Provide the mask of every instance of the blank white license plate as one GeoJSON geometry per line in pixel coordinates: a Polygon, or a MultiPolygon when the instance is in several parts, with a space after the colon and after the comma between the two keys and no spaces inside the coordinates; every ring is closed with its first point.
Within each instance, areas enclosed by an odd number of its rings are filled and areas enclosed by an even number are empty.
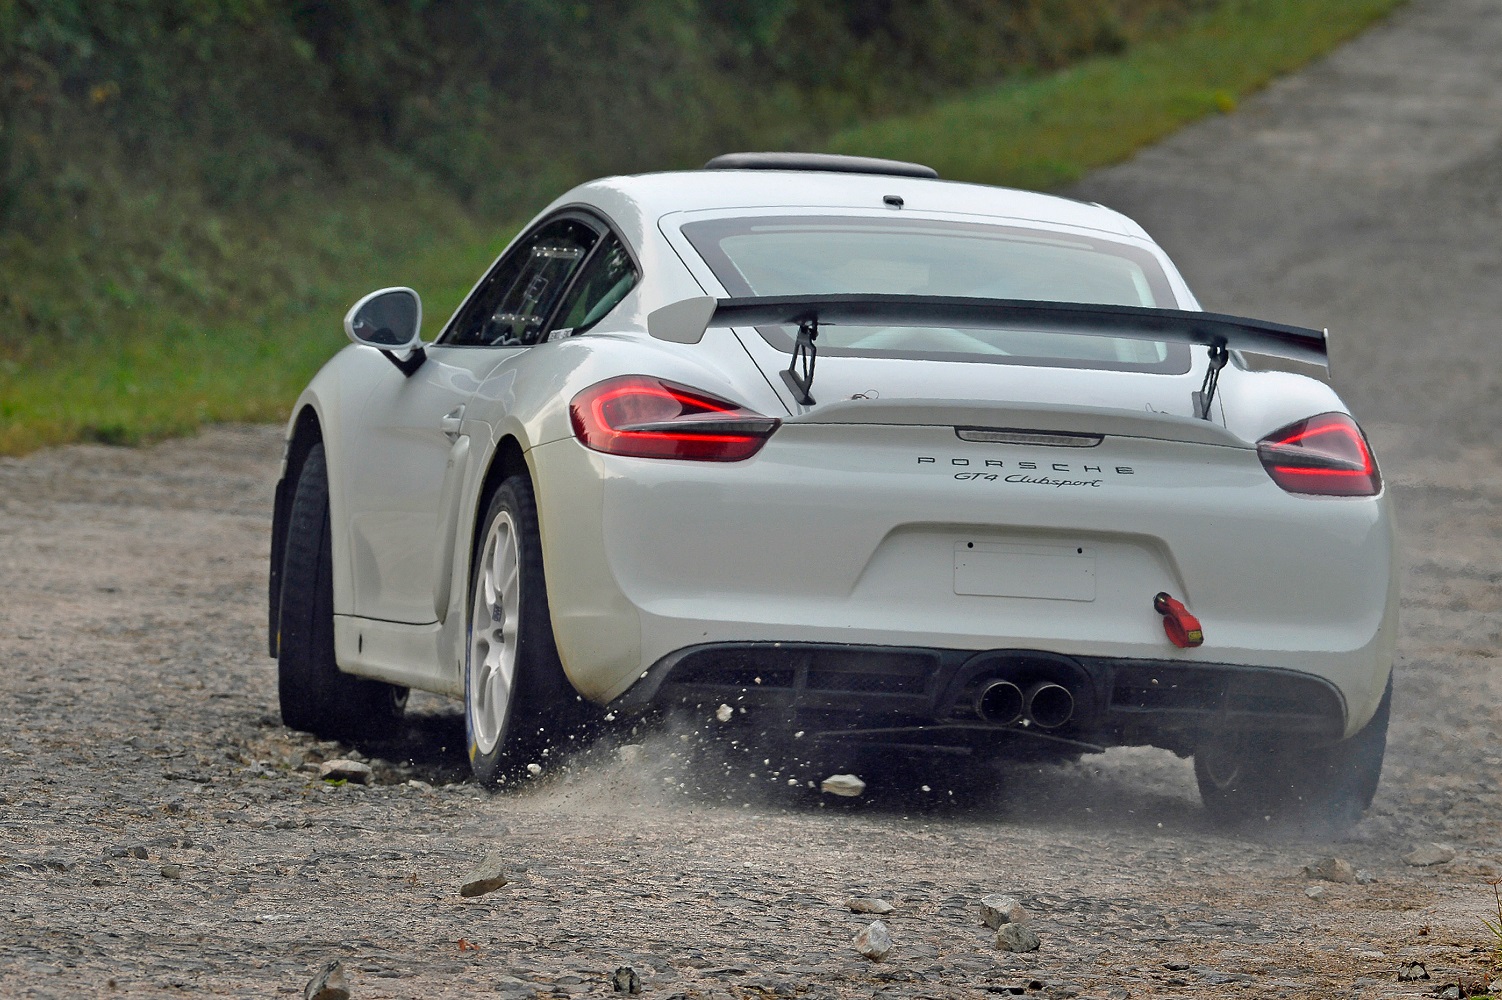
{"type": "Polygon", "coordinates": [[[1093,550],[1087,547],[1045,544],[982,542],[957,542],[954,551],[954,593],[964,595],[1035,598],[1092,602],[1096,595],[1096,562],[1093,550]]]}

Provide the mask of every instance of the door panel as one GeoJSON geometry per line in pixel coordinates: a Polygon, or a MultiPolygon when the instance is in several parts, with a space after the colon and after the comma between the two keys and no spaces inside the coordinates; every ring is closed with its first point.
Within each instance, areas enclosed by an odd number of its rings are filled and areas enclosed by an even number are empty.
{"type": "Polygon", "coordinates": [[[466,405],[488,373],[525,349],[428,348],[428,361],[409,379],[392,367],[368,396],[345,454],[351,550],[353,557],[355,614],[367,618],[421,624],[435,621],[435,575],[445,562],[435,557],[439,549],[452,544],[451,538],[441,538],[443,484],[455,442],[449,435],[456,432],[454,411],[466,405]]]}
{"type": "Polygon", "coordinates": [[[599,225],[568,213],[544,222],[512,246],[492,268],[428,352],[428,360],[408,379],[394,369],[384,374],[366,400],[346,456],[346,481],[350,484],[349,527],[354,576],[354,614],[367,618],[421,625],[439,620],[446,610],[458,505],[456,491],[463,481],[470,453],[464,440],[465,408],[489,373],[518,359],[531,345],[546,342],[553,329],[550,320],[600,240],[599,225]]]}

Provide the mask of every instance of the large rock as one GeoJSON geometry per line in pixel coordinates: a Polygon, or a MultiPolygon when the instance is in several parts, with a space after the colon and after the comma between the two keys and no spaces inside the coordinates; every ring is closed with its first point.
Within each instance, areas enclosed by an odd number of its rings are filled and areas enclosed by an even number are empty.
{"type": "Polygon", "coordinates": [[[478,897],[507,885],[507,878],[503,869],[503,857],[498,853],[492,853],[465,876],[460,888],[460,895],[467,898],[478,897]]]}
{"type": "Polygon", "coordinates": [[[884,923],[878,920],[861,929],[854,938],[852,943],[860,954],[873,961],[881,961],[892,949],[892,941],[889,930],[884,923]]]}
{"type": "Polygon", "coordinates": [[[1023,924],[1017,923],[1005,923],[998,928],[996,939],[996,947],[1009,952],[1028,952],[1037,950],[1042,943],[1038,934],[1023,924]]]}
{"type": "Polygon", "coordinates": [[[884,915],[893,911],[895,906],[882,899],[873,897],[849,897],[844,902],[845,907],[854,913],[884,915]]]}
{"type": "Polygon", "coordinates": [[[1022,923],[1028,921],[1028,914],[1016,898],[1008,895],[998,894],[991,894],[981,898],[979,902],[981,917],[985,925],[993,929],[999,929],[1002,925],[1010,923],[1022,923]]]}
{"type": "Polygon", "coordinates": [[[1406,962],[1399,968],[1397,976],[1398,980],[1403,982],[1422,981],[1430,979],[1430,975],[1424,963],[1419,961],[1406,962]]]}
{"type": "Polygon", "coordinates": [[[345,981],[341,962],[336,959],[326,964],[306,985],[304,991],[304,1000],[349,1000],[350,992],[345,981]]]}
{"type": "Polygon", "coordinates": [[[1435,844],[1418,845],[1410,852],[1402,856],[1402,860],[1410,866],[1432,866],[1446,864],[1454,860],[1457,855],[1456,849],[1445,845],[1435,844]]]}
{"type": "Polygon", "coordinates": [[[639,974],[632,967],[624,966],[617,968],[612,975],[611,980],[613,991],[617,993],[625,993],[629,995],[637,995],[641,993],[642,988],[639,974]]]}
{"type": "Polygon", "coordinates": [[[1336,857],[1328,857],[1312,865],[1305,866],[1303,870],[1306,876],[1330,882],[1346,884],[1353,884],[1358,881],[1357,874],[1353,866],[1346,860],[1336,857]]]}
{"type": "Polygon", "coordinates": [[[847,797],[859,797],[864,791],[867,785],[861,778],[852,774],[835,774],[824,779],[821,784],[821,790],[826,793],[847,797]]]}
{"type": "Polygon", "coordinates": [[[370,766],[361,762],[344,758],[324,762],[319,768],[319,775],[321,779],[329,781],[343,780],[353,784],[369,784],[374,776],[370,766]]]}

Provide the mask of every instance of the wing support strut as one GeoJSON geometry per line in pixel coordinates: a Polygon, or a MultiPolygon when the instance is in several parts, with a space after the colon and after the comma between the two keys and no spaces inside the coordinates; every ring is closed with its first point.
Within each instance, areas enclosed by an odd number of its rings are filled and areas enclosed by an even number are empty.
{"type": "Polygon", "coordinates": [[[811,406],[816,404],[810,392],[813,379],[817,354],[816,340],[818,335],[818,320],[816,316],[803,319],[800,323],[789,367],[781,373],[783,379],[794,393],[796,400],[802,405],[811,406]]]}
{"type": "Polygon", "coordinates": [[[1211,406],[1218,384],[1219,374],[1226,364],[1229,356],[1228,348],[1223,345],[1210,345],[1209,350],[1209,361],[1204,381],[1200,390],[1194,393],[1194,403],[1197,416],[1207,421],[1211,419],[1211,406]]]}

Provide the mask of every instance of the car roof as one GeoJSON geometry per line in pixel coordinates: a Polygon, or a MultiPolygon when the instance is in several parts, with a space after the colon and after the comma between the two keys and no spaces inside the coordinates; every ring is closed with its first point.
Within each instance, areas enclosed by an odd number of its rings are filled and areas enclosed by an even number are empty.
{"type": "Polygon", "coordinates": [[[601,178],[576,187],[558,199],[548,210],[582,202],[594,205],[630,228],[653,228],[660,218],[671,213],[746,210],[759,212],[778,209],[886,210],[922,214],[963,215],[1053,226],[1077,227],[1131,238],[1151,240],[1135,221],[1104,206],[1034,192],[962,182],[909,177],[808,170],[791,171],[719,169],[638,174],[601,178]],[[890,207],[885,199],[894,195],[902,199],[902,208],[890,207]]]}

